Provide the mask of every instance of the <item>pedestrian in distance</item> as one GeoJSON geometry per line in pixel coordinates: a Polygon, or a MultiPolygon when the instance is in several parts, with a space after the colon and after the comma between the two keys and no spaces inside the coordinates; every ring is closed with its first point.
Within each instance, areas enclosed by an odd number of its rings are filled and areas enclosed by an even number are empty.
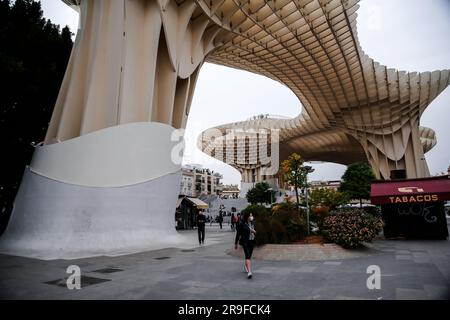
{"type": "Polygon", "coordinates": [[[231,219],[231,230],[234,231],[235,231],[236,221],[236,217],[233,212],[231,215],[230,221],[231,219]]]}
{"type": "Polygon", "coordinates": [[[237,226],[236,231],[237,229],[235,240],[235,249],[238,250],[238,242],[242,247],[244,252],[245,258],[244,265],[244,269],[247,274],[248,279],[252,279],[251,263],[251,259],[253,251],[255,241],[256,231],[255,232],[254,218],[252,214],[247,212],[244,215],[241,222],[237,226]]]}
{"type": "Polygon", "coordinates": [[[222,211],[221,213],[220,211],[218,218],[218,222],[220,226],[220,229],[222,229],[223,217],[222,211]]]}
{"type": "Polygon", "coordinates": [[[198,235],[199,245],[204,244],[205,234],[205,227],[206,217],[203,212],[204,211],[200,211],[198,212],[197,221],[198,235]]]}

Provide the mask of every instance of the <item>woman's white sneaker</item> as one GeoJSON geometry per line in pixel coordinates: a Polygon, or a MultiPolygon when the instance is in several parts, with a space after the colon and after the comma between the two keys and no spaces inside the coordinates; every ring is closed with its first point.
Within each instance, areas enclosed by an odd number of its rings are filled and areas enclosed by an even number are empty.
{"type": "Polygon", "coordinates": [[[252,272],[248,272],[248,277],[247,275],[248,279],[250,279],[252,278],[252,272]]]}

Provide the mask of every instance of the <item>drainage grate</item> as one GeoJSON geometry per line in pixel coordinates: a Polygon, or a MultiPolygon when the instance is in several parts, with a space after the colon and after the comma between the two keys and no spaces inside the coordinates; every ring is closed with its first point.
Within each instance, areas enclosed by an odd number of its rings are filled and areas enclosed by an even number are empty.
{"type": "MultiPolygon", "coordinates": [[[[92,277],[85,276],[81,276],[80,283],[81,281],[81,286],[82,288],[87,286],[101,283],[109,281],[112,281],[109,279],[104,279],[92,277]]],[[[67,286],[67,278],[63,278],[63,279],[54,280],[52,281],[44,282],[45,284],[54,285],[66,288],[67,286]]]]}
{"type": "Polygon", "coordinates": [[[154,258],[157,260],[161,260],[170,259],[170,257],[165,256],[163,257],[154,258]]]}
{"type": "Polygon", "coordinates": [[[186,250],[181,250],[181,252],[195,252],[195,250],[191,249],[184,249],[186,250]]]}
{"type": "Polygon", "coordinates": [[[120,272],[124,270],[117,268],[102,268],[104,269],[100,269],[92,271],[92,272],[108,274],[111,273],[120,272]]]}

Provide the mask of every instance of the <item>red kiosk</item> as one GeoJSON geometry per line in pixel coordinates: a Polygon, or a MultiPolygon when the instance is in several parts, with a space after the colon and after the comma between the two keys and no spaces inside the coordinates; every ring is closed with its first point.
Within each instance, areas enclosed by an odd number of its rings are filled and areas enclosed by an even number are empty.
{"type": "Polygon", "coordinates": [[[371,203],[377,205],[381,205],[383,219],[385,223],[384,234],[386,238],[418,238],[425,239],[429,238],[440,239],[445,239],[449,236],[447,225],[447,221],[444,206],[444,201],[450,200],[450,176],[444,176],[440,177],[436,177],[417,179],[401,180],[379,181],[373,183],[371,187],[371,203]]]}

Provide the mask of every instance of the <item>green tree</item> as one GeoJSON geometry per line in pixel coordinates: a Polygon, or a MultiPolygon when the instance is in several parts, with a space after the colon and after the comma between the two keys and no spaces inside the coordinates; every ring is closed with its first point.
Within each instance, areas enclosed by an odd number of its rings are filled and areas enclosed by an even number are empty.
{"type": "Polygon", "coordinates": [[[349,200],[348,194],[341,192],[337,191],[333,189],[323,188],[319,189],[314,189],[310,194],[309,202],[313,207],[317,207],[321,206],[326,207],[330,210],[334,210],[338,206],[346,204],[349,200]]]}
{"type": "Polygon", "coordinates": [[[370,195],[371,183],[375,180],[375,176],[370,166],[366,163],[356,163],[349,165],[346,171],[342,177],[342,182],[339,191],[346,193],[351,199],[360,199],[360,205],[362,208],[362,199],[369,199],[370,195]]]}
{"type": "Polygon", "coordinates": [[[38,143],[44,139],[47,128],[65,71],[72,47],[72,35],[68,27],[61,29],[44,18],[40,2],[29,0],[0,0],[0,79],[1,83],[0,135],[0,142],[3,150],[0,185],[0,235],[5,228],[12,209],[12,205],[20,183],[25,166],[29,164],[34,150],[32,143],[38,143]]]}
{"type": "Polygon", "coordinates": [[[247,201],[252,204],[265,203],[270,203],[272,198],[273,191],[268,189],[272,188],[271,187],[267,182],[258,182],[260,183],[256,183],[255,187],[249,190],[246,195],[247,201]]]}
{"type": "Polygon", "coordinates": [[[289,183],[290,185],[294,187],[296,196],[297,208],[298,208],[300,204],[299,199],[298,189],[306,186],[306,180],[307,172],[304,170],[303,165],[304,161],[301,156],[296,153],[294,153],[289,156],[287,160],[283,161],[281,166],[285,181],[289,183]]]}

